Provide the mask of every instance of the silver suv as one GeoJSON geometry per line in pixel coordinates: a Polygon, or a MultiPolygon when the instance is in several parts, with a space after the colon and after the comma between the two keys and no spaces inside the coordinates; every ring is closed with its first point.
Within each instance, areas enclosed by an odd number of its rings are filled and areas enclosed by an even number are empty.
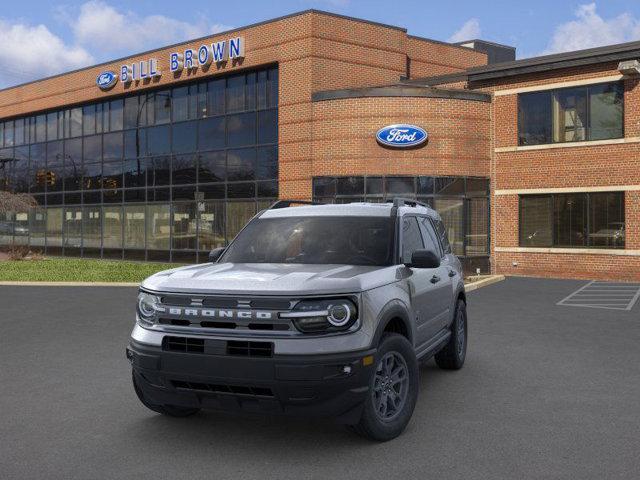
{"type": "Polygon", "coordinates": [[[133,367],[134,388],[142,403],[153,411],[172,416],[189,416],[204,408],[290,414],[309,414],[333,417],[367,437],[382,441],[397,437],[407,425],[414,409],[419,391],[419,362],[434,357],[441,369],[461,369],[465,359],[467,339],[466,304],[461,264],[452,253],[441,217],[428,206],[410,200],[396,199],[391,203],[355,203],[339,205],[291,205],[306,202],[280,201],[254,217],[227,247],[211,251],[210,263],[173,269],[156,274],[143,281],[138,297],[136,321],[126,353],[133,367]]]}

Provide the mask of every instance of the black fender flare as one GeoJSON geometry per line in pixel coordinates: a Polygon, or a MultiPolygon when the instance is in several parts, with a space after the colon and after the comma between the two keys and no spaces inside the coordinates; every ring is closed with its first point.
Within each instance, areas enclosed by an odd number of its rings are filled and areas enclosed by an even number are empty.
{"type": "Polygon", "coordinates": [[[376,330],[372,342],[372,347],[376,347],[378,345],[386,327],[391,320],[395,318],[401,319],[406,328],[409,342],[413,345],[414,344],[415,332],[414,322],[411,321],[411,317],[407,306],[399,300],[392,300],[383,307],[378,316],[376,330]]]}

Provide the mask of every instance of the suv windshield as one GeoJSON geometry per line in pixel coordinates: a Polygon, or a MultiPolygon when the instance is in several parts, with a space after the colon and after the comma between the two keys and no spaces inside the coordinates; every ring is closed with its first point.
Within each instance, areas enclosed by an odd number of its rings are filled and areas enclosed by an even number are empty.
{"type": "Polygon", "coordinates": [[[246,263],[279,263],[367,265],[376,266],[391,265],[393,258],[393,219],[389,217],[294,217],[263,219],[256,219],[246,226],[226,251],[219,262],[246,263]]]}

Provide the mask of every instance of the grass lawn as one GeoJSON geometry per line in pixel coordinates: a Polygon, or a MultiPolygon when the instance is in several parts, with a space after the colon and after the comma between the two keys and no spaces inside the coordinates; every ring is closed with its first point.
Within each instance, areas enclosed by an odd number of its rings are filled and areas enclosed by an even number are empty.
{"type": "Polygon", "coordinates": [[[25,281],[74,282],[139,282],[155,272],[180,266],[179,264],[149,263],[101,260],[66,258],[49,258],[38,260],[0,261],[0,281],[25,281]]]}

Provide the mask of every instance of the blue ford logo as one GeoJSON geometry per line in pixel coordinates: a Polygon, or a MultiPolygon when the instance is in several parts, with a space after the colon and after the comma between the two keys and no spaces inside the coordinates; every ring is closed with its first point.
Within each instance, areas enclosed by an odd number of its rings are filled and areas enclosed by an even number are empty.
{"type": "Polygon", "coordinates": [[[96,80],[96,83],[99,88],[103,90],[107,90],[114,86],[117,81],[118,77],[115,73],[110,71],[106,71],[99,74],[96,80]]]}
{"type": "Polygon", "coordinates": [[[406,148],[418,146],[426,141],[428,137],[427,132],[423,129],[414,125],[404,124],[395,124],[381,128],[376,135],[378,142],[384,145],[397,148],[406,148]]]}

